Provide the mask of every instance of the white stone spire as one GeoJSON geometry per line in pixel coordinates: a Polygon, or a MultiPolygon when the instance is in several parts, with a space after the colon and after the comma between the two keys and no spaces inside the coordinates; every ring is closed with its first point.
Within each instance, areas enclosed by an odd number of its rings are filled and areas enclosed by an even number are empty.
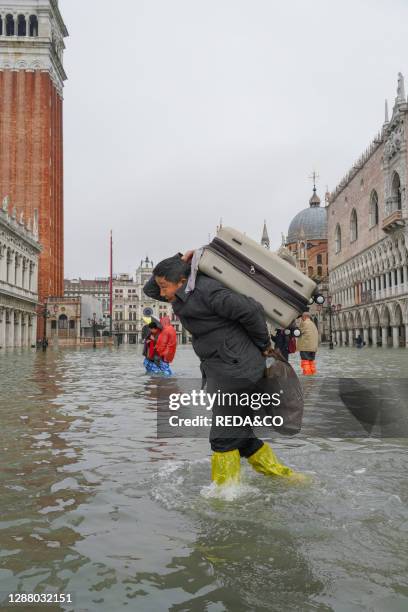
{"type": "Polygon", "coordinates": [[[264,220],[263,232],[262,233],[261,243],[265,248],[270,249],[270,242],[269,238],[266,224],[266,220],[264,220]]]}

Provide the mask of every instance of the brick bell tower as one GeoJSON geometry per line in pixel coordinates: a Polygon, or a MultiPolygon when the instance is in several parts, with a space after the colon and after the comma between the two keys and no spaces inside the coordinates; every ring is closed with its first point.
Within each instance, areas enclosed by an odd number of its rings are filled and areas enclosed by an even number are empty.
{"type": "MultiPolygon", "coordinates": [[[[42,303],[50,296],[62,296],[64,289],[63,240],[63,86],[66,76],[63,66],[64,39],[68,33],[60,13],[57,0],[0,0],[0,200],[9,195],[10,208],[16,207],[18,212],[24,211],[25,220],[37,225],[42,251],[40,258],[38,280],[39,299],[42,303]]],[[[39,319],[38,333],[41,338],[43,320],[39,319]]]]}

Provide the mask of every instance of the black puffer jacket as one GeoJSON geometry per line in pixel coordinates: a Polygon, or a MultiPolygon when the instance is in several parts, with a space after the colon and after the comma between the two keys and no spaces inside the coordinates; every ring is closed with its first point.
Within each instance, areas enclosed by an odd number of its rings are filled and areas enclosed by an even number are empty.
{"type": "MultiPolygon", "coordinates": [[[[227,288],[216,280],[199,273],[196,279],[195,290],[186,294],[184,285],[176,292],[176,300],[172,302],[173,311],[179,318],[183,326],[191,333],[194,351],[201,360],[201,367],[207,378],[244,378],[254,382],[262,377],[265,366],[265,359],[262,354],[270,342],[263,309],[261,305],[253,299],[239,294],[227,288]]],[[[160,295],[160,290],[152,275],[144,287],[144,292],[147,296],[162,301],[168,301],[160,295]]]]}

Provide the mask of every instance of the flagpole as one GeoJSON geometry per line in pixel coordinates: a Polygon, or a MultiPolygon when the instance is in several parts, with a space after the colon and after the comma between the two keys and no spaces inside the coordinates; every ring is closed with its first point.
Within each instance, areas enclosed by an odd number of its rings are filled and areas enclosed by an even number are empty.
{"type": "Polygon", "coordinates": [[[110,325],[109,334],[112,338],[113,327],[113,323],[112,319],[113,315],[113,247],[112,230],[110,230],[110,265],[109,288],[109,313],[110,325]]]}

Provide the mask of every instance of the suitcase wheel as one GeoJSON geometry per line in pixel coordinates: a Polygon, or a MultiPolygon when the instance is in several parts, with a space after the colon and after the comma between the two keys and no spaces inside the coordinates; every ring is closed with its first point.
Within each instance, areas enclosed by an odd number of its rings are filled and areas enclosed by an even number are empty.
{"type": "Polygon", "coordinates": [[[284,334],[287,336],[300,337],[301,333],[299,328],[287,328],[284,330],[284,334]]]}
{"type": "Polygon", "coordinates": [[[315,294],[309,301],[309,305],[311,305],[314,303],[318,304],[320,305],[324,303],[325,299],[323,295],[319,294],[315,294]]]}

